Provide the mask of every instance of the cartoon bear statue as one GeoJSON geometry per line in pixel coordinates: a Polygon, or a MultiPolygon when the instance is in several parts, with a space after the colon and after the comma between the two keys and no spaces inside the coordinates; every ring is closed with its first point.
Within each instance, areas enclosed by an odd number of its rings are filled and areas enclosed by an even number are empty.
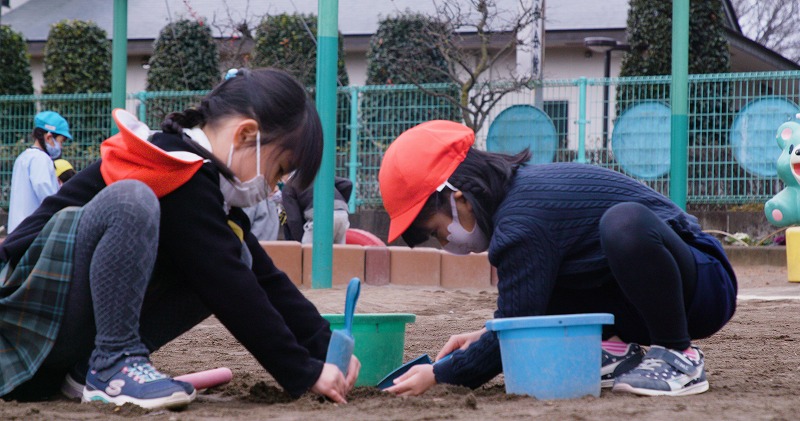
{"type": "Polygon", "coordinates": [[[784,123],[777,129],[776,140],[783,152],[777,160],[777,170],[779,178],[784,182],[786,187],[765,204],[765,212],[767,220],[775,226],[782,227],[800,224],[800,113],[795,120],[784,123]]]}

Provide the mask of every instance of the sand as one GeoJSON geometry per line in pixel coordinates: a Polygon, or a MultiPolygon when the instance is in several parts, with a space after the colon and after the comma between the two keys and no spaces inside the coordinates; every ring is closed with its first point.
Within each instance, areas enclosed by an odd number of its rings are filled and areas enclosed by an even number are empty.
{"type": "MultiPolygon", "coordinates": [[[[155,365],[172,375],[224,366],[234,371],[233,381],[227,385],[207,390],[184,411],[146,411],[134,407],[76,403],[58,397],[46,402],[22,403],[0,401],[0,419],[61,419],[236,420],[274,419],[418,420],[456,419],[460,420],[553,419],[617,420],[621,418],[703,420],[797,419],[800,403],[796,396],[800,358],[800,285],[786,283],[786,268],[770,266],[737,268],[742,290],[737,313],[729,324],[714,337],[697,342],[705,352],[707,373],[711,387],[707,393],[679,398],[649,398],[603,391],[601,396],[559,401],[544,401],[505,393],[502,374],[476,391],[460,387],[438,385],[420,397],[398,398],[367,387],[356,388],[348,397],[348,405],[337,405],[311,395],[293,401],[282,393],[274,381],[214,318],[210,318],[153,355],[155,365]]],[[[491,315],[496,301],[496,290],[454,289],[390,286],[376,287],[364,285],[357,312],[404,312],[417,314],[417,321],[406,328],[405,361],[426,352],[434,356],[450,335],[480,328],[491,315]]],[[[344,288],[304,291],[323,313],[340,313],[344,297],[344,288]]]]}

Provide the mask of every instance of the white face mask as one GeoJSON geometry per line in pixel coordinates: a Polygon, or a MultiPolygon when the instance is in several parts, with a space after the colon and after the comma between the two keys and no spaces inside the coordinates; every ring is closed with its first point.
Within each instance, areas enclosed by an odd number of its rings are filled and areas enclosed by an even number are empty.
{"type": "Polygon", "coordinates": [[[471,252],[475,253],[479,253],[487,250],[489,246],[489,240],[479,227],[477,221],[471,232],[467,231],[460,223],[453,193],[450,193],[450,199],[453,221],[447,228],[449,235],[447,236],[448,244],[443,247],[444,250],[452,254],[459,255],[466,255],[471,252]]]}
{"type": "MultiPolygon", "coordinates": [[[[220,187],[224,198],[228,206],[239,207],[248,207],[253,206],[266,199],[271,191],[263,175],[260,171],[261,154],[260,153],[260,130],[257,134],[256,143],[257,175],[248,181],[242,182],[236,177],[231,181],[220,174],[220,187]]],[[[230,168],[233,152],[233,145],[232,143],[228,158],[227,165],[230,168]]]]}

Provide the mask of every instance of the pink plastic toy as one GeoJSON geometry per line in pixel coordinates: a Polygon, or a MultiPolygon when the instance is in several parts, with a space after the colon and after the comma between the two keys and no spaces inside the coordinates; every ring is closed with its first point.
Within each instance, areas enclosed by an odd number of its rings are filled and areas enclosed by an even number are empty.
{"type": "Polygon", "coordinates": [[[195,389],[199,390],[226,384],[232,379],[232,374],[231,369],[224,367],[197,372],[179,376],[174,378],[176,380],[187,382],[193,385],[195,389]]]}

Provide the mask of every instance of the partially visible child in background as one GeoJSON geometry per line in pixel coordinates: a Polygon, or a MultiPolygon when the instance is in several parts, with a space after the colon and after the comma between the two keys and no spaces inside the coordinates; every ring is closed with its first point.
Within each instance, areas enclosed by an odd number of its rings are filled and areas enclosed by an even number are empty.
{"type": "Polygon", "coordinates": [[[71,164],[66,160],[62,158],[58,158],[53,161],[55,168],[55,173],[59,181],[59,185],[62,185],[76,174],[76,172],[71,164]]]}
{"type": "Polygon", "coordinates": [[[278,206],[280,205],[282,196],[281,190],[276,186],[267,199],[262,200],[257,205],[241,209],[247,214],[251,222],[251,231],[256,238],[260,241],[274,241],[278,239],[281,224],[278,206]]]}
{"type": "MultiPolygon", "coordinates": [[[[304,244],[309,244],[313,242],[313,186],[300,192],[289,184],[283,188],[283,206],[285,210],[287,219],[284,230],[284,235],[286,240],[300,241],[304,244]]],[[[350,227],[348,202],[352,193],[353,184],[349,179],[342,177],[335,177],[334,184],[334,213],[333,217],[334,229],[334,244],[345,244],[347,231],[350,227]]]]}
{"type": "Polygon", "coordinates": [[[35,211],[46,197],[55,193],[60,185],[56,176],[53,160],[61,156],[62,143],[67,139],[72,139],[68,122],[59,114],[53,111],[44,111],[37,114],[34,118],[34,129],[32,133],[33,143],[17,157],[14,163],[11,182],[8,222],[8,233],[12,233],[21,222],[35,211]]]}

